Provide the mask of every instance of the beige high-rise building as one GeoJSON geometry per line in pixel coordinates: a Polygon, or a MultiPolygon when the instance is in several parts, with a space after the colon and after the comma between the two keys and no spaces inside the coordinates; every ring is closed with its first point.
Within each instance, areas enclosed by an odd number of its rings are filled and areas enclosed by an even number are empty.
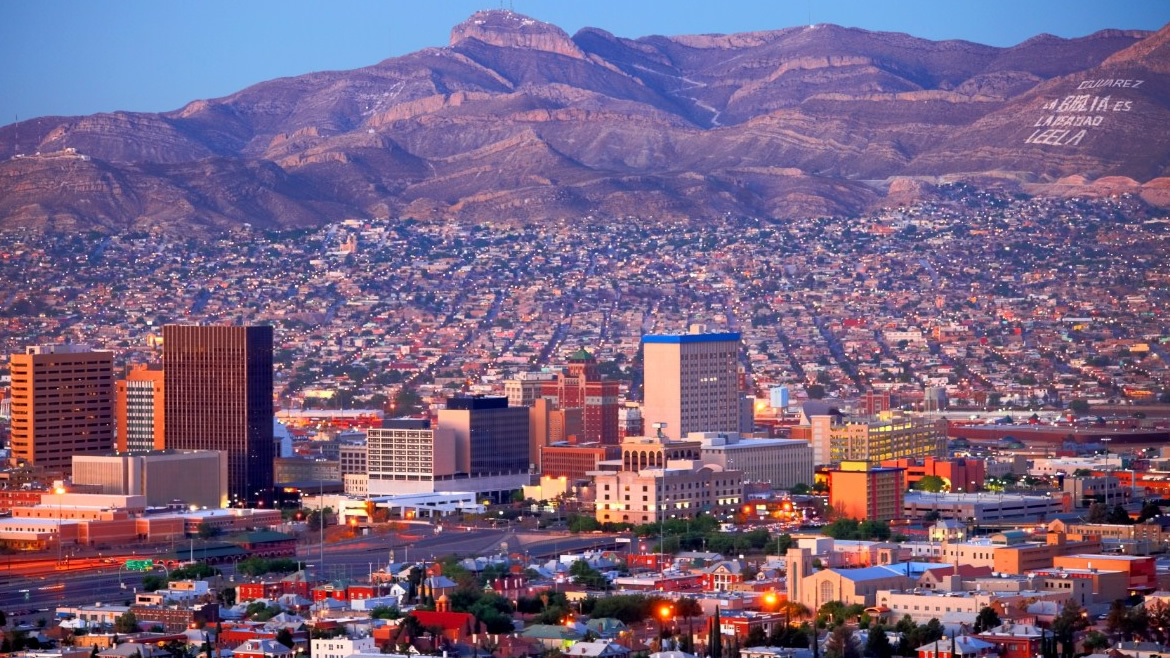
{"type": "Polygon", "coordinates": [[[426,493],[442,490],[442,482],[454,481],[457,470],[457,448],[453,432],[432,429],[427,419],[402,418],[385,420],[382,428],[368,429],[366,442],[368,478],[367,491],[374,495],[417,493],[426,493]]]}
{"type": "Polygon", "coordinates": [[[46,345],[27,348],[25,353],[11,355],[11,460],[14,465],[24,464],[62,472],[67,475],[71,472],[73,455],[108,453],[114,446],[114,379],[112,353],[93,351],[82,345],[46,345]]]}
{"type": "Polygon", "coordinates": [[[677,440],[691,432],[740,432],[740,409],[738,373],[738,357],[740,338],[739,333],[688,333],[690,334],[643,335],[644,365],[644,401],[642,414],[647,434],[655,424],[664,423],[663,435],[677,440]]]}

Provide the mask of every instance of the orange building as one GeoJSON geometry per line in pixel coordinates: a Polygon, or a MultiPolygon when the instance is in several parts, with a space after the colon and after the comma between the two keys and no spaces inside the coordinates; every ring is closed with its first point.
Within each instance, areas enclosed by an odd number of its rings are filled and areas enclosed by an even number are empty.
{"type": "Polygon", "coordinates": [[[114,443],[114,388],[112,353],[90,351],[88,347],[77,345],[48,345],[27,348],[24,354],[14,354],[10,356],[11,384],[11,460],[14,465],[36,466],[69,474],[72,468],[72,457],[77,454],[100,454],[108,451],[114,443]]]}
{"type": "Polygon", "coordinates": [[[139,452],[165,449],[164,418],[164,374],[161,365],[139,365],[130,368],[125,379],[117,381],[115,407],[117,431],[116,438],[116,449],[120,452],[139,452]]]}
{"type": "Polygon", "coordinates": [[[1054,567],[1066,569],[1113,571],[1122,571],[1128,575],[1128,586],[1130,590],[1151,591],[1158,589],[1156,563],[1155,558],[1144,556],[1085,554],[1074,554],[1056,557],[1053,562],[1054,567]]]}
{"type": "Polygon", "coordinates": [[[927,457],[923,459],[899,459],[883,460],[880,464],[884,467],[904,468],[905,487],[909,488],[925,476],[938,476],[946,482],[949,491],[959,492],[966,491],[977,491],[986,478],[986,468],[984,460],[971,458],[937,459],[933,457],[927,457]]]}
{"type": "Polygon", "coordinates": [[[1044,543],[1023,542],[995,547],[993,558],[993,570],[1000,573],[1019,575],[1043,569],[1051,568],[1056,560],[1065,555],[1088,552],[1099,551],[1102,543],[1096,538],[1091,537],[1081,541],[1069,541],[1063,532],[1048,532],[1044,543]]]}
{"type": "Polygon", "coordinates": [[[875,520],[888,521],[901,518],[903,506],[903,468],[875,466],[863,461],[843,461],[838,468],[829,471],[830,507],[840,516],[861,520],[875,520]]]}

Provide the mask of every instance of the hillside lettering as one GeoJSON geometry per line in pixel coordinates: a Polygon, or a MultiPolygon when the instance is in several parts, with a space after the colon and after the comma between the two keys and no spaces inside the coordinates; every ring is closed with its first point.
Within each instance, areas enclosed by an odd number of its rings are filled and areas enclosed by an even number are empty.
{"type": "Polygon", "coordinates": [[[1077,88],[1079,90],[1104,88],[1108,87],[1127,88],[1139,88],[1144,82],[1144,80],[1124,79],[1100,79],[1096,80],[1087,80],[1080,83],[1077,88]]]}

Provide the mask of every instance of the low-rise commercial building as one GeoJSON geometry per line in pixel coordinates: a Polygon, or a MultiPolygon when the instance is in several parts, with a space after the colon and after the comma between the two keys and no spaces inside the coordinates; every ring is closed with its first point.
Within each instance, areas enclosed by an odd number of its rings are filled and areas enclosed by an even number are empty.
{"type": "Polygon", "coordinates": [[[1053,562],[1054,567],[1069,570],[1094,570],[1121,571],[1127,575],[1127,585],[1130,591],[1141,592],[1151,592],[1157,589],[1157,572],[1155,559],[1151,557],[1119,555],[1083,554],[1069,554],[1056,557],[1053,562]]]}
{"type": "Polygon", "coordinates": [[[922,520],[928,513],[937,512],[940,518],[965,521],[976,525],[1004,521],[1042,521],[1061,513],[1070,511],[1071,501],[1065,496],[1037,496],[1006,494],[962,493],[929,493],[912,491],[905,494],[903,502],[903,517],[912,520],[922,520]]]}
{"type": "Polygon", "coordinates": [[[903,469],[905,487],[910,488],[924,477],[933,476],[941,478],[944,482],[946,490],[955,492],[976,491],[983,485],[987,475],[984,460],[975,458],[959,458],[941,459],[933,457],[926,457],[921,459],[904,459],[882,460],[881,465],[885,467],[894,467],[903,469]]]}
{"type": "Polygon", "coordinates": [[[736,470],[744,472],[744,482],[770,483],[773,489],[787,489],[798,484],[812,485],[814,467],[812,447],[806,441],[785,439],[744,438],[736,433],[714,433],[694,432],[687,435],[687,440],[701,442],[700,457],[703,464],[715,464],[726,470],[736,470]]]}
{"type": "Polygon", "coordinates": [[[74,455],[73,460],[73,480],[75,484],[95,487],[102,494],[143,497],[147,506],[165,506],[177,501],[199,507],[222,508],[228,504],[227,453],[222,451],[196,450],[166,450],[131,454],[91,455],[74,455]]]}

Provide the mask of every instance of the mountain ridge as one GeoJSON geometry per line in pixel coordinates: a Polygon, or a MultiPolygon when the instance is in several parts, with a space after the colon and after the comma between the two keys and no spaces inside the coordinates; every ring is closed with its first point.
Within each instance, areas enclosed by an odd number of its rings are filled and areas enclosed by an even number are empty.
{"type": "Polygon", "coordinates": [[[1105,179],[1102,194],[1118,190],[1117,177],[1133,179],[1137,193],[1170,174],[1170,137],[1156,127],[1170,124],[1169,25],[1154,33],[1108,29],[1072,40],[1042,34],[1007,48],[824,25],[726,35],[622,38],[593,27],[569,35],[558,27],[507,11],[488,9],[453,27],[450,43],[348,71],[328,71],[266,81],[220,98],[195,100],[170,112],[118,112],[76,117],[43,117],[0,128],[0,227],[213,230],[244,222],[270,227],[303,226],[348,217],[414,216],[420,219],[534,220],[603,214],[780,216],[855,212],[928,194],[930,187],[897,180],[972,178],[1030,185],[1041,193],[1093,192],[1093,180],[1105,179]],[[1143,80],[1127,86],[1077,88],[1104,80],[1143,80]],[[1087,181],[1077,187],[1057,183],[1076,175],[1087,181]]]}

